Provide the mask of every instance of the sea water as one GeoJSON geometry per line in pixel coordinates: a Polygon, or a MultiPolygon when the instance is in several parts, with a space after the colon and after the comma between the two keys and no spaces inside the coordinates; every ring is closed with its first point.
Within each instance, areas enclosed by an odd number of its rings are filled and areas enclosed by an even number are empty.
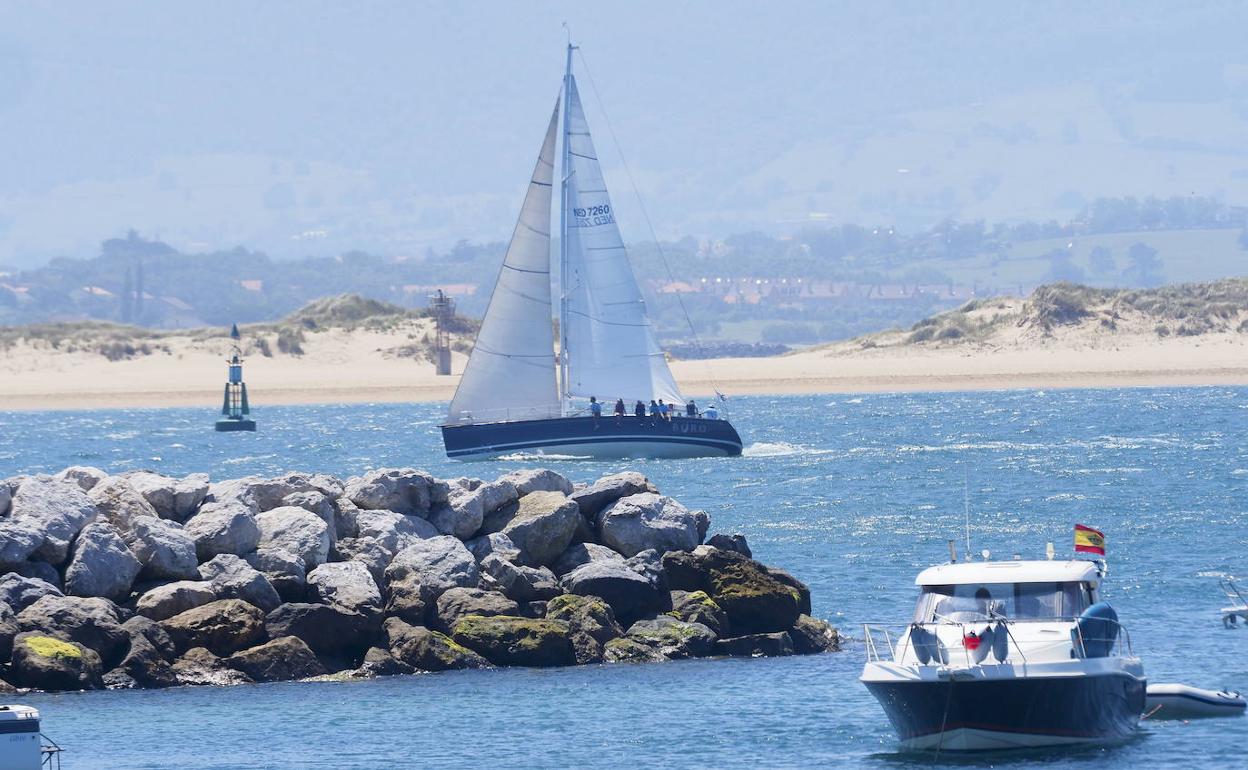
{"type": "Polygon", "coordinates": [[[947,539],[964,540],[966,510],[974,552],[987,549],[993,559],[1040,558],[1049,540],[1067,555],[1076,521],[1106,532],[1111,570],[1104,594],[1116,607],[1152,681],[1248,689],[1248,629],[1224,630],[1217,610],[1224,602],[1212,573],[1248,573],[1248,388],[1194,388],[744,397],[730,400],[730,413],[748,448],[741,458],[606,462],[524,457],[480,464],[446,460],[436,426],[444,408],[440,404],[267,407],[256,393],[257,434],[215,434],[212,409],[0,413],[0,477],[83,464],[118,472],[145,467],[169,474],[208,472],[216,479],[299,470],[348,475],[383,466],[412,466],[443,476],[492,477],[512,468],[547,465],[580,482],[630,467],[646,474],[666,493],[712,514],[712,531],[745,533],[757,559],[792,571],[811,586],[815,612],[851,638],[844,652],[808,657],[439,673],[344,683],[281,683],[239,687],[33,695],[19,699],[43,711],[44,731],[65,747],[64,768],[704,767],[900,767],[950,763],[1057,767],[1244,766],[1248,718],[1143,724],[1138,737],[1121,745],[967,760],[901,752],[881,710],[860,683],[863,622],[905,623],[913,610],[915,573],[947,558],[947,539]]]}

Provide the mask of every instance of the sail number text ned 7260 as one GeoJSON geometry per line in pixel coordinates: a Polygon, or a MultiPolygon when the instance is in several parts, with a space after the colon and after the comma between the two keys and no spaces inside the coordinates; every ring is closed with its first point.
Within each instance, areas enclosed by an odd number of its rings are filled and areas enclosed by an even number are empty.
{"type": "Polygon", "coordinates": [[[580,208],[572,208],[571,212],[575,220],[574,227],[586,227],[600,225],[613,224],[615,220],[609,204],[580,208]]]}

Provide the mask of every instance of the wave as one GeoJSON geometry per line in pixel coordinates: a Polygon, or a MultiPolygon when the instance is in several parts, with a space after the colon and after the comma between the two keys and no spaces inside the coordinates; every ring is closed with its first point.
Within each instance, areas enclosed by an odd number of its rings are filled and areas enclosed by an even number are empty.
{"type": "Polygon", "coordinates": [[[817,449],[787,442],[756,442],[743,449],[742,456],[753,457],[776,457],[800,455],[818,455],[832,453],[832,449],[817,449]]]}
{"type": "Polygon", "coordinates": [[[501,455],[496,459],[507,461],[518,462],[571,461],[589,460],[594,459],[592,456],[586,455],[549,454],[539,453],[511,453],[513,454],[501,455]]]}

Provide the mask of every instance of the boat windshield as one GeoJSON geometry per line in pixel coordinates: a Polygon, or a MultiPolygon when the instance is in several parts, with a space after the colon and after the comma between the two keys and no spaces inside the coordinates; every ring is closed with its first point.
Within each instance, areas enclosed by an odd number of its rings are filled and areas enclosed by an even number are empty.
{"type": "Polygon", "coordinates": [[[1092,603],[1088,584],[1083,582],[1044,582],[1040,583],[990,583],[923,586],[917,603],[914,622],[970,622],[1003,618],[1021,620],[1075,618],[1092,603]]]}

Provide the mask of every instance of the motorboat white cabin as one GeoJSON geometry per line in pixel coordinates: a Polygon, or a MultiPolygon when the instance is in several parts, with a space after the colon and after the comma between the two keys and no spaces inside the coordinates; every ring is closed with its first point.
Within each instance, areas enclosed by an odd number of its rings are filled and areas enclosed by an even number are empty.
{"type": "Polygon", "coordinates": [[[905,748],[953,751],[993,750],[1110,741],[1132,734],[1144,709],[1146,682],[1141,662],[1132,652],[1129,637],[1110,605],[1100,602],[1101,567],[1089,561],[1013,561],[950,563],[926,569],[916,578],[919,594],[911,624],[903,627],[865,626],[868,659],[860,679],[882,705],[905,748]]]}
{"type": "Polygon", "coordinates": [[[44,746],[40,726],[40,714],[35,708],[22,705],[0,705],[0,770],[39,770],[50,767],[59,768],[59,748],[54,744],[44,746]]]}

